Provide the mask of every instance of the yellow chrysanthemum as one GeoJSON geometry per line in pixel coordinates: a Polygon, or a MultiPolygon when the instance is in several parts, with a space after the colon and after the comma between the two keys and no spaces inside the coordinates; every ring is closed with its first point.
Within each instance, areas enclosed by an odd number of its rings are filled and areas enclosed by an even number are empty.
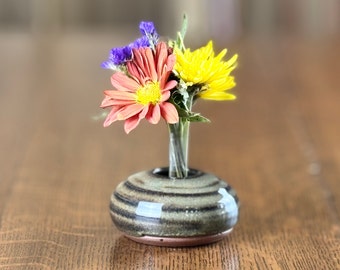
{"type": "Polygon", "coordinates": [[[188,85],[202,85],[201,91],[197,94],[203,99],[220,100],[231,100],[236,98],[236,96],[225,92],[230,89],[236,85],[233,76],[230,76],[231,71],[235,69],[237,62],[237,55],[235,54],[232,58],[227,61],[223,61],[222,58],[226,55],[227,51],[226,49],[222,50],[216,57],[213,48],[213,42],[209,41],[207,45],[192,52],[188,48],[183,51],[178,48],[175,48],[176,59],[176,63],[174,67],[180,78],[188,85]]]}

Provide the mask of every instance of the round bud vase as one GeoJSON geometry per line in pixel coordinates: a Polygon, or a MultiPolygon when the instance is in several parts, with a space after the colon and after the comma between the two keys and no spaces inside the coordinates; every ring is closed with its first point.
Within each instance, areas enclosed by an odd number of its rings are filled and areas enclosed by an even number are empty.
{"type": "Polygon", "coordinates": [[[132,175],[118,185],[111,197],[110,204],[110,212],[113,223],[125,236],[137,242],[151,245],[176,247],[189,246],[194,246],[212,243],[220,240],[230,233],[238,220],[239,210],[238,198],[234,190],[225,182],[214,175],[191,169],[187,177],[183,179],[173,179],[168,177],[168,168],[160,168],[149,171],[143,171],[132,175]]]}

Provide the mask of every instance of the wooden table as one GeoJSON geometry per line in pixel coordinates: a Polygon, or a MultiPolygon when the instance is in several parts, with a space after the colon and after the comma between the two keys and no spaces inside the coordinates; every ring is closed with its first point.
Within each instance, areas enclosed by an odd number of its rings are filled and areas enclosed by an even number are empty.
{"type": "Polygon", "coordinates": [[[3,32],[0,36],[0,226],[0,269],[286,269],[340,269],[340,48],[340,40],[307,40],[291,37],[261,38],[245,38],[227,45],[231,52],[240,54],[239,67],[235,73],[238,84],[234,91],[239,99],[235,102],[220,102],[199,101],[195,109],[212,120],[210,124],[194,123],[191,130],[190,161],[191,167],[214,173],[229,182],[237,191],[241,201],[240,220],[234,231],[224,240],[211,245],[192,248],[171,248],[147,246],[133,242],[121,236],[110,220],[108,206],[110,194],[118,183],[134,172],[167,165],[168,141],[166,126],[163,122],[155,126],[144,122],[128,136],[124,134],[122,122],[105,129],[102,125],[100,104],[103,89],[110,89],[110,71],[100,69],[99,65],[106,57],[110,46],[122,45],[130,41],[132,36],[92,33],[73,33],[45,36],[3,32]]]}

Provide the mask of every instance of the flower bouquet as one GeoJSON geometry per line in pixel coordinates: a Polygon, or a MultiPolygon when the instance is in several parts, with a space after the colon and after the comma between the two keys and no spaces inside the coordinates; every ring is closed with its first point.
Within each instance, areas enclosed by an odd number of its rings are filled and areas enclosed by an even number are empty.
{"type": "Polygon", "coordinates": [[[224,49],[215,57],[212,40],[205,46],[193,51],[185,47],[184,38],[187,27],[187,20],[185,16],[182,27],[176,39],[165,41],[161,40],[152,22],[141,22],[139,26],[142,36],[126,46],[111,49],[108,60],[102,63],[102,67],[113,70],[111,82],[115,90],[105,90],[101,107],[110,109],[104,122],[105,128],[118,120],[125,120],[124,129],[127,134],[137,127],[141,120],[145,119],[152,124],[158,124],[162,117],[168,126],[169,134],[169,167],[140,172],[128,177],[126,181],[120,183],[112,194],[110,204],[110,213],[115,226],[132,240],[148,244],[172,246],[186,246],[210,243],[219,240],[232,230],[238,219],[238,199],[233,189],[226,183],[213,175],[189,168],[188,163],[188,150],[189,128],[191,122],[208,122],[209,120],[200,114],[191,110],[197,99],[216,100],[232,100],[236,97],[227,91],[235,86],[234,77],[230,75],[237,65],[237,54],[226,61],[222,60],[228,50],[224,49]]]}

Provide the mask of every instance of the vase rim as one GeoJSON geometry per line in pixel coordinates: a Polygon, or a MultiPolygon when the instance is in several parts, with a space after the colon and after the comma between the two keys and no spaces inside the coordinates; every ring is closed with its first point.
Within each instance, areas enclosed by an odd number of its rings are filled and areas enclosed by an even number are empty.
{"type": "MultiPolygon", "coordinates": [[[[159,167],[152,170],[151,169],[151,174],[156,175],[159,177],[165,178],[169,178],[169,167],[159,167]]],[[[204,174],[202,171],[196,169],[190,168],[188,168],[188,176],[184,178],[174,178],[179,180],[182,179],[186,179],[195,178],[200,176],[204,174]]]]}

